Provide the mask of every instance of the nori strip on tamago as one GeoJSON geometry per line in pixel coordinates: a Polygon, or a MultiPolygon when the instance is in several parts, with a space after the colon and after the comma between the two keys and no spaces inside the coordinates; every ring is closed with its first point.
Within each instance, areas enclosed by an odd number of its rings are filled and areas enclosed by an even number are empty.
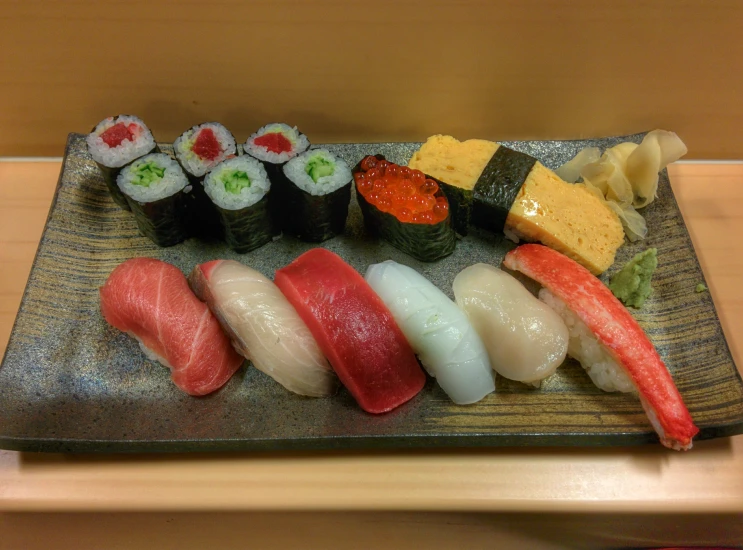
{"type": "MultiPolygon", "coordinates": [[[[363,215],[365,225],[371,233],[381,238],[407,254],[421,261],[430,262],[440,259],[452,254],[456,246],[456,235],[451,225],[451,212],[447,212],[447,216],[443,221],[436,223],[410,223],[402,222],[394,215],[383,211],[367,201],[355,183],[356,197],[363,215]]],[[[439,197],[446,197],[440,187],[434,196],[439,197]]],[[[361,170],[361,161],[353,170],[354,175],[361,170]]],[[[374,155],[379,162],[385,159],[382,155],[374,155]]]]}
{"type": "Polygon", "coordinates": [[[246,253],[256,249],[268,243],[279,233],[275,225],[268,207],[271,193],[269,192],[255,204],[239,210],[228,210],[215,205],[220,218],[224,233],[224,238],[226,242],[236,253],[246,253]]]}
{"type": "Polygon", "coordinates": [[[529,155],[509,149],[501,145],[491,158],[477,181],[473,190],[473,203],[471,219],[472,224],[480,228],[500,232],[504,230],[508,214],[520,190],[537,160],[529,155]]]}
{"type": "Polygon", "coordinates": [[[186,198],[183,189],[171,196],[151,202],[141,202],[128,197],[128,203],[141,233],[152,240],[157,245],[163,247],[170,247],[183,241],[189,236],[186,224],[185,205],[186,198]]]}

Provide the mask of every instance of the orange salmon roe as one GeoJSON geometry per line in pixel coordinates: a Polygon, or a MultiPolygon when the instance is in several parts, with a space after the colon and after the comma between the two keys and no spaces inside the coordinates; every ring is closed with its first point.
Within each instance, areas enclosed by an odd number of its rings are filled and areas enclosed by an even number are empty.
{"type": "Polygon", "coordinates": [[[440,194],[436,196],[440,186],[433,180],[424,176],[423,172],[378,159],[373,156],[366,156],[360,164],[361,171],[354,174],[357,189],[367,201],[382,211],[394,215],[401,223],[434,224],[444,221],[448,217],[449,205],[446,197],[440,194]]]}

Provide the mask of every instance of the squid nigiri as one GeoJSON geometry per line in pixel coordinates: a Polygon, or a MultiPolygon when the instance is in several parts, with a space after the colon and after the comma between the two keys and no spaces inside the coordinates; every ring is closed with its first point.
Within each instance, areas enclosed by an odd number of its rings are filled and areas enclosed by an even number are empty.
{"type": "Polygon", "coordinates": [[[540,301],[512,276],[491,265],[475,264],[465,269],[456,276],[453,285],[456,302],[465,312],[485,343],[493,369],[506,378],[537,386],[541,380],[553,374],[566,357],[568,346],[568,329],[557,314],[540,301]]]}
{"type": "Polygon", "coordinates": [[[692,440],[698,430],[669,372],[658,353],[638,323],[604,284],[586,269],[564,255],[541,245],[527,244],[514,249],[505,256],[504,263],[509,269],[517,270],[540,283],[544,287],[540,292],[540,297],[555,308],[571,327],[571,344],[569,353],[590,371],[592,379],[601,387],[636,390],[643,407],[662,444],[676,450],[692,449],[692,440]]]}
{"type": "Polygon", "coordinates": [[[314,397],[321,397],[333,394],[338,386],[338,380],[306,325],[275,284],[263,275],[247,266],[233,260],[218,260],[196,266],[189,277],[192,288],[198,297],[206,302],[219,320],[226,333],[230,336],[237,351],[252,362],[254,366],[294,393],[314,397]]]}
{"type": "Polygon", "coordinates": [[[485,346],[463,311],[440,290],[416,270],[391,260],[369,266],[365,279],[386,305],[424,367],[437,381],[450,398],[457,404],[469,404],[477,402],[495,390],[495,382],[485,346]]]}

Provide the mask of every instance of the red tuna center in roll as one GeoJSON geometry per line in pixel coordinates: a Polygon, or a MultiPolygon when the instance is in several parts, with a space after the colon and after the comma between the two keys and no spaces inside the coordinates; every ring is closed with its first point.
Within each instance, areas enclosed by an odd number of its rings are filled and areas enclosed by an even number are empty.
{"type": "Polygon", "coordinates": [[[385,413],[412,399],[424,386],[426,379],[410,346],[385,305],[359,273],[335,254],[325,249],[317,248],[306,252],[289,265],[276,272],[275,283],[294,307],[307,325],[341,381],[352,394],[362,409],[370,413],[385,413]]]}
{"type": "Polygon", "coordinates": [[[243,358],[237,354],[213,314],[192,292],[183,273],[173,265],[152,258],[135,258],[121,263],[111,274],[100,290],[101,312],[110,325],[136,338],[149,356],[153,356],[162,364],[170,368],[173,382],[182,390],[190,395],[201,396],[215,391],[224,385],[243,363],[243,358]]]}

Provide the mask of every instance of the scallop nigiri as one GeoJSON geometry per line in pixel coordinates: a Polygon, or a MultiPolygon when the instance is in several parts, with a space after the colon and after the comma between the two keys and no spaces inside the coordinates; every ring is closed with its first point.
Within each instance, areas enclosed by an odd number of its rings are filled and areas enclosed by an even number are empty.
{"type": "Polygon", "coordinates": [[[491,265],[476,264],[465,269],[456,276],[453,285],[456,302],[465,312],[485,343],[493,369],[506,378],[534,385],[554,373],[566,357],[568,344],[568,330],[561,318],[552,310],[540,301],[512,276],[491,265]]]}
{"type": "Polygon", "coordinates": [[[484,344],[462,310],[439,289],[414,269],[390,260],[368,267],[365,279],[386,305],[424,367],[437,381],[446,394],[457,404],[469,404],[477,402],[495,390],[494,377],[484,344]]]}
{"type": "Polygon", "coordinates": [[[600,280],[570,258],[541,245],[528,244],[517,248],[506,255],[503,263],[510,269],[518,270],[543,285],[540,296],[563,316],[571,328],[570,355],[579,360],[596,384],[603,389],[637,390],[642,405],[663,445],[676,450],[689,450],[692,446],[692,440],[698,430],[669,372],[658,353],[642,329],[629,312],[600,280]]]}
{"type": "Polygon", "coordinates": [[[230,260],[218,260],[196,266],[188,279],[196,295],[207,303],[232,341],[236,350],[251,361],[255,367],[271,377],[287,389],[297,394],[314,397],[330,396],[337,389],[338,380],[308,328],[296,311],[273,282],[255,270],[238,262],[230,260]]]}

